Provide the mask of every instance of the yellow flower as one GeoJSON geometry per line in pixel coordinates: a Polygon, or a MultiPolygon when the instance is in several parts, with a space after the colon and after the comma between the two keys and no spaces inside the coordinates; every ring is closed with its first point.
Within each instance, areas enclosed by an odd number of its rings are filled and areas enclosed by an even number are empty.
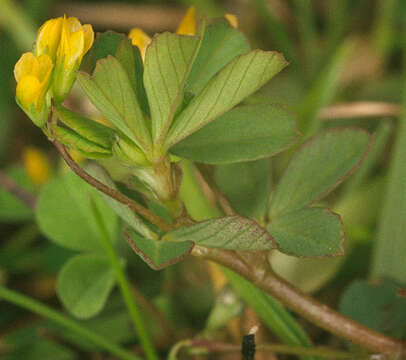
{"type": "Polygon", "coordinates": [[[63,19],[62,17],[58,17],[60,18],[51,19],[47,21],[42,25],[38,31],[37,37],[35,45],[35,51],[37,56],[38,56],[44,53],[48,54],[50,57],[54,58],[59,45],[61,34],[63,19]]]}
{"type": "Polygon", "coordinates": [[[46,123],[48,112],[48,107],[46,103],[46,94],[49,86],[49,82],[53,66],[51,58],[45,54],[35,57],[33,53],[28,52],[23,54],[15,66],[14,71],[15,78],[17,82],[16,94],[17,100],[19,104],[27,114],[37,125],[42,127],[46,123]]]}
{"type": "Polygon", "coordinates": [[[67,70],[71,70],[79,65],[83,57],[92,46],[94,39],[94,33],[91,25],[87,24],[82,26],[78,19],[74,17],[66,18],[65,15],[62,21],[61,32],[59,46],[57,52],[57,62],[63,62],[67,70]]]}
{"type": "Polygon", "coordinates": [[[225,14],[224,16],[231,26],[235,28],[238,28],[238,20],[236,16],[232,14],[225,14]]]}
{"type": "Polygon", "coordinates": [[[91,24],[81,25],[78,19],[73,17],[67,18],[65,16],[62,18],[60,36],[57,50],[56,51],[56,64],[53,89],[55,99],[59,102],[63,101],[69,92],[75,79],[75,72],[79,67],[83,57],[92,46],[94,39],[94,34],[91,24]]]}
{"type": "MultiPolygon", "coordinates": [[[[186,35],[194,35],[196,32],[196,20],[195,9],[193,6],[188,8],[188,9],[181,21],[176,31],[177,34],[186,35]]],[[[137,28],[132,28],[128,36],[131,39],[132,45],[137,46],[139,49],[143,60],[145,60],[145,56],[146,50],[152,39],[141,29],[137,28]]],[[[237,29],[238,25],[238,21],[236,16],[232,14],[225,14],[224,16],[231,26],[237,29]]]]}
{"type": "Polygon", "coordinates": [[[183,35],[194,35],[196,32],[196,22],[195,9],[192,5],[192,7],[189,7],[189,8],[181,21],[177,29],[176,33],[183,35]]]}
{"type": "Polygon", "coordinates": [[[24,149],[23,154],[23,158],[24,166],[26,170],[29,177],[33,183],[37,185],[41,185],[47,182],[50,177],[50,168],[48,160],[44,153],[38,149],[34,147],[29,146],[24,149]]]}
{"type": "Polygon", "coordinates": [[[148,46],[151,42],[151,38],[142,30],[138,28],[132,28],[128,36],[131,39],[132,45],[136,46],[139,48],[142,59],[145,60],[145,56],[146,50],[148,46]]]}

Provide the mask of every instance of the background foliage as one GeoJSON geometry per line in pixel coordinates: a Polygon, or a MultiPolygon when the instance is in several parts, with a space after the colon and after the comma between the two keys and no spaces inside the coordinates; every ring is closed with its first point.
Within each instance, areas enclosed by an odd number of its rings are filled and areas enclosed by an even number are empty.
{"type": "MultiPolygon", "coordinates": [[[[405,39],[406,4],[399,0],[354,1],[342,0],[165,1],[82,1],[70,2],[25,0],[21,1],[1,0],[0,5],[0,80],[0,167],[19,184],[39,197],[36,214],[0,188],[0,284],[26,294],[76,319],[85,335],[88,330],[97,335],[90,343],[76,332],[63,330],[45,317],[39,317],[4,302],[0,303],[0,357],[7,359],[59,359],[106,358],[97,336],[108,339],[113,349],[118,344],[140,352],[139,338],[135,334],[126,308],[128,297],[134,296],[141,312],[128,309],[136,321],[144,321],[160,354],[165,354],[176,341],[199,334],[237,344],[253,323],[262,323],[257,340],[263,343],[277,340],[287,344],[308,346],[311,338],[314,344],[347,348],[347,344],[298,319],[262,291],[226,272],[232,296],[221,286],[225,280],[216,269],[192,258],[158,272],[152,271],[129,247],[121,234],[121,221],[99,196],[66,169],[47,140],[15,105],[12,69],[20,54],[30,48],[37,28],[45,19],[67,13],[93,25],[98,32],[110,29],[127,33],[130,27],[140,26],[150,33],[174,30],[186,7],[194,4],[203,16],[221,16],[226,12],[237,14],[240,28],[247,35],[252,47],[283,52],[290,65],[267,85],[246,100],[244,108],[235,109],[234,120],[244,126],[244,112],[258,112],[257,103],[266,103],[260,114],[268,112],[285,120],[286,114],[279,104],[295,115],[302,142],[320,130],[340,126],[357,126],[374,134],[374,142],[350,132],[331,130],[306,149],[299,142],[294,147],[307,162],[302,168],[287,165],[293,153],[290,149],[270,159],[255,160],[262,154],[276,152],[295,141],[288,136],[293,126],[289,119],[275,133],[261,128],[265,141],[241,150],[250,162],[223,164],[233,160],[237,139],[231,128],[226,142],[230,150],[220,157],[207,140],[220,129],[229,126],[226,116],[179,142],[175,132],[173,153],[209,164],[199,166],[201,173],[216,184],[239,214],[256,218],[260,223],[267,217],[274,219],[270,227],[274,240],[286,254],[276,252],[271,255],[271,263],[280,275],[345,314],[379,331],[403,339],[406,334],[406,307],[401,288],[406,284],[405,252],[406,202],[406,119],[400,115],[406,91],[402,51],[405,39]],[[296,248],[298,235],[326,241],[322,256],[343,252],[335,234],[341,230],[334,215],[324,208],[329,207],[342,216],[346,234],[345,256],[330,258],[296,258],[287,254],[319,256],[320,246],[296,248]],[[25,154],[31,145],[38,149],[51,169],[45,182],[39,181],[25,154]],[[359,170],[341,186],[334,188],[359,159],[348,159],[351,150],[357,153],[370,145],[369,153],[359,170]],[[338,174],[324,148],[334,148],[334,156],[341,161],[338,174]],[[291,236],[277,232],[292,223],[296,225],[291,236]],[[305,227],[310,220],[322,225],[314,231],[305,227]],[[338,231],[325,232],[322,226],[327,222],[338,231]],[[108,219],[108,229],[100,225],[103,218],[108,219]],[[293,200],[284,198],[285,193],[294,193],[293,200]],[[124,276],[124,268],[130,287],[126,288],[124,276]],[[91,197],[82,197],[83,191],[90,191],[91,197]],[[274,190],[269,209],[266,204],[274,190]],[[86,283],[80,275],[88,273],[86,283]]],[[[154,249],[156,257],[150,260],[157,267],[168,261],[165,257],[169,250],[184,255],[191,245],[184,241],[170,243],[171,249],[154,249]]],[[[247,45],[237,37],[223,49],[225,53],[245,51],[247,45]]],[[[198,78],[188,91],[200,92],[207,79],[198,76],[198,68],[190,73],[198,78]]],[[[121,208],[122,216],[130,224],[139,220],[121,208]]],[[[200,196],[190,192],[186,183],[181,196],[200,196]]],[[[254,131],[246,135],[249,143],[259,135],[254,131]]],[[[149,246],[142,239],[133,239],[138,247],[149,246]]],[[[267,249],[272,245],[259,237],[258,242],[267,249]]],[[[211,216],[211,209],[199,209],[199,214],[207,214],[211,216]]],[[[182,234],[171,235],[178,241],[182,241],[182,234]]],[[[239,246],[224,239],[228,246],[239,246]]],[[[182,171],[190,171],[186,162],[182,171]]]]}

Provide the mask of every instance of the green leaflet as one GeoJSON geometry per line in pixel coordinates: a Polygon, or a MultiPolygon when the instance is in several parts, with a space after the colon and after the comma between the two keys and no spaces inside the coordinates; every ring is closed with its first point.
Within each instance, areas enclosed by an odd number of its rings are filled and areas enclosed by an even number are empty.
{"type": "Polygon", "coordinates": [[[184,139],[171,148],[171,152],[179,156],[203,163],[220,164],[253,160],[274,155],[279,152],[285,150],[297,140],[297,134],[294,116],[281,107],[267,104],[257,104],[237,107],[225,113],[202,128],[184,139]]]}
{"type": "Polygon", "coordinates": [[[296,210],[275,218],[272,221],[266,228],[279,246],[279,250],[289,255],[311,257],[329,256],[342,255],[344,251],[343,245],[345,236],[340,216],[324,208],[313,207],[296,210]]]}
{"type": "Polygon", "coordinates": [[[125,69],[135,92],[139,103],[142,110],[145,114],[149,115],[148,101],[147,100],[143,83],[143,64],[138,47],[131,45],[131,42],[127,36],[113,31],[105,31],[107,32],[97,34],[94,44],[89,52],[83,60],[81,69],[85,70],[89,73],[93,72],[96,65],[97,61],[110,55],[114,56],[118,59],[125,69]]]}
{"type": "Polygon", "coordinates": [[[183,90],[186,79],[190,71],[199,47],[200,41],[197,36],[185,36],[166,32],[154,37],[151,44],[147,47],[144,69],[144,83],[150,107],[152,124],[152,138],[155,143],[162,143],[167,132],[172,122],[176,112],[183,99],[183,90]]]}
{"type": "Polygon", "coordinates": [[[56,287],[58,296],[67,310],[76,317],[86,319],[97,315],[103,308],[115,284],[115,275],[113,270],[110,265],[109,260],[103,256],[92,254],[85,254],[73,257],[64,265],[59,274],[56,287]]]}
{"type": "Polygon", "coordinates": [[[249,219],[238,216],[229,216],[227,217],[213,219],[202,222],[187,227],[179,228],[164,235],[163,240],[174,242],[180,242],[191,241],[196,244],[207,247],[246,251],[253,251],[270,250],[277,247],[273,240],[272,236],[264,229],[257,224],[254,220],[249,219]]]}
{"type": "Polygon", "coordinates": [[[222,68],[236,56],[242,54],[247,53],[250,49],[248,42],[244,35],[239,31],[231,26],[225,19],[215,19],[205,30],[201,45],[185,85],[185,95],[190,94],[194,96],[199,95],[209,80],[222,68]]]}
{"type": "Polygon", "coordinates": [[[331,191],[357,168],[367,153],[370,143],[370,135],[362,129],[354,128],[335,128],[323,132],[311,138],[299,148],[289,164],[271,200],[270,207],[270,215],[271,219],[291,211],[299,209],[321,198],[331,191]]]}
{"type": "Polygon", "coordinates": [[[184,138],[210,122],[232,108],[267,82],[276,74],[284,68],[287,64],[283,56],[275,52],[269,52],[258,50],[254,50],[245,55],[241,55],[235,58],[215,75],[208,83],[204,89],[199,95],[192,99],[188,106],[183,110],[175,120],[169,131],[165,146],[169,148],[184,138]]]}
{"type": "Polygon", "coordinates": [[[83,251],[94,251],[99,253],[105,251],[103,246],[99,239],[100,235],[100,230],[92,209],[91,200],[97,208],[103,219],[111,239],[116,239],[118,228],[118,222],[115,214],[99,195],[97,191],[72,172],[69,172],[64,175],[57,177],[48,182],[42,189],[37,201],[36,212],[36,218],[42,233],[57,244],[74,250],[83,251]]]}
{"type": "Polygon", "coordinates": [[[191,241],[183,241],[176,243],[167,242],[160,240],[145,239],[130,229],[127,229],[125,235],[133,249],[152,269],[159,270],[163,268],[174,264],[184,259],[191,251],[194,245],[191,241]]]}
{"type": "Polygon", "coordinates": [[[136,94],[139,103],[143,113],[149,115],[149,106],[147,97],[143,82],[143,63],[140,52],[137,46],[133,46],[130,41],[126,36],[120,43],[117,50],[116,56],[125,69],[129,77],[129,79],[136,94]]]}
{"type": "Polygon", "coordinates": [[[96,67],[97,61],[110,55],[115,56],[117,52],[119,45],[122,41],[122,40],[127,38],[124,34],[118,33],[110,30],[102,33],[97,33],[94,42],[91,49],[85,56],[82,62],[81,70],[85,70],[90,73],[92,73],[96,67]]]}
{"type": "Polygon", "coordinates": [[[353,282],[345,291],[340,303],[339,310],[345,315],[376,331],[398,338],[404,338],[405,332],[406,313],[404,310],[406,306],[406,298],[399,296],[400,287],[398,283],[388,280],[378,283],[370,283],[364,280],[359,280],[353,282]]]}
{"type": "Polygon", "coordinates": [[[114,141],[114,131],[111,129],[103,125],[92,120],[75,113],[67,109],[60,105],[56,105],[55,109],[58,116],[63,123],[68,126],[77,133],[84,138],[98,145],[107,149],[111,149],[114,141]]]}
{"type": "Polygon", "coordinates": [[[111,149],[107,149],[79,135],[75,132],[67,128],[56,125],[53,130],[58,140],[69,147],[74,149],[81,153],[88,158],[95,158],[93,159],[109,157],[113,154],[112,153],[111,149]]]}
{"type": "Polygon", "coordinates": [[[92,76],[82,72],[77,73],[77,78],[83,90],[95,106],[116,128],[133,141],[142,149],[146,152],[151,149],[151,143],[150,134],[145,122],[144,118],[129,78],[123,66],[114,56],[109,56],[105,59],[99,60],[92,76]]]}

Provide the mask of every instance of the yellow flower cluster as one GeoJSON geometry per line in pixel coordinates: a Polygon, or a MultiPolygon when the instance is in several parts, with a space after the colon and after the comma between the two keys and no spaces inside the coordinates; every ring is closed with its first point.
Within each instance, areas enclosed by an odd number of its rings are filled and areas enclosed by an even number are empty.
{"type": "MultiPolygon", "coordinates": [[[[176,33],[182,35],[194,35],[196,32],[196,16],[194,7],[189,7],[189,8],[177,28],[176,33]]],[[[142,29],[138,28],[133,28],[130,32],[128,36],[131,39],[132,45],[137,46],[139,49],[143,60],[145,60],[145,56],[146,50],[148,46],[152,40],[142,29]]],[[[230,25],[236,28],[238,27],[238,21],[236,16],[232,14],[225,14],[224,16],[226,20],[230,23],[230,25]]]]}
{"type": "Polygon", "coordinates": [[[94,33],[91,25],[82,25],[77,18],[64,16],[46,21],[39,29],[33,52],[24,53],[15,65],[14,72],[17,83],[16,95],[18,103],[32,120],[40,127],[44,126],[48,116],[51,97],[60,103],[67,95],[75,79],[75,71],[79,67],[83,57],[93,44],[94,38],[94,33]]]}

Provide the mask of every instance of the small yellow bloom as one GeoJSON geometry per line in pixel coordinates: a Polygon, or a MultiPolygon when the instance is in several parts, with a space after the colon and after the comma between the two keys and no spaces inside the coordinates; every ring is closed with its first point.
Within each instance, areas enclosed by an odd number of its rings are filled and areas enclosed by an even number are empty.
{"type": "Polygon", "coordinates": [[[189,8],[181,21],[177,29],[176,33],[183,35],[194,35],[196,32],[196,22],[195,9],[192,5],[192,7],[189,7],[189,8]]]}
{"type": "Polygon", "coordinates": [[[49,55],[52,58],[54,58],[59,45],[62,28],[63,18],[59,17],[60,18],[51,19],[45,22],[39,29],[35,45],[35,51],[37,56],[38,56],[44,53],[49,55]]]}
{"type": "Polygon", "coordinates": [[[94,33],[91,25],[87,24],[82,26],[78,19],[73,17],[68,18],[64,17],[62,20],[62,26],[59,46],[57,52],[57,62],[63,62],[67,70],[71,70],[77,65],[79,65],[84,55],[85,55],[92,45],[94,40],[94,33]]]}
{"type": "Polygon", "coordinates": [[[225,14],[224,16],[231,26],[235,28],[238,28],[238,20],[236,16],[232,14],[225,14]]]}
{"type": "Polygon", "coordinates": [[[75,79],[75,72],[79,67],[83,57],[92,46],[94,39],[94,34],[91,24],[81,25],[78,19],[73,17],[67,18],[64,16],[62,19],[61,29],[59,43],[56,53],[56,60],[55,77],[53,89],[55,99],[59,102],[63,101],[69,92],[75,79]]]}
{"type": "Polygon", "coordinates": [[[139,48],[141,56],[143,61],[145,60],[145,56],[146,50],[148,46],[151,42],[151,38],[142,30],[138,28],[132,28],[128,36],[131,39],[132,45],[136,46],[139,48]]]}
{"type": "Polygon", "coordinates": [[[50,177],[50,168],[48,160],[44,153],[38,149],[34,147],[29,146],[24,149],[23,154],[23,158],[24,166],[26,170],[29,177],[34,184],[38,185],[42,185],[47,182],[50,177]]]}
{"type": "MultiPolygon", "coordinates": [[[[181,21],[176,31],[177,34],[186,35],[195,35],[196,31],[196,20],[195,9],[193,6],[188,8],[188,9],[181,21]]],[[[138,28],[132,28],[128,36],[131,39],[132,45],[139,47],[143,62],[145,59],[146,49],[152,40],[142,29],[138,28]]],[[[238,21],[236,16],[232,14],[224,14],[226,19],[234,28],[238,28],[238,21]]]]}
{"type": "Polygon", "coordinates": [[[46,122],[48,111],[47,112],[46,95],[49,86],[49,82],[53,66],[51,58],[45,54],[35,57],[33,53],[29,52],[23,54],[15,66],[14,71],[14,75],[17,82],[16,95],[18,101],[20,105],[27,114],[38,126],[42,126],[46,122]]]}

